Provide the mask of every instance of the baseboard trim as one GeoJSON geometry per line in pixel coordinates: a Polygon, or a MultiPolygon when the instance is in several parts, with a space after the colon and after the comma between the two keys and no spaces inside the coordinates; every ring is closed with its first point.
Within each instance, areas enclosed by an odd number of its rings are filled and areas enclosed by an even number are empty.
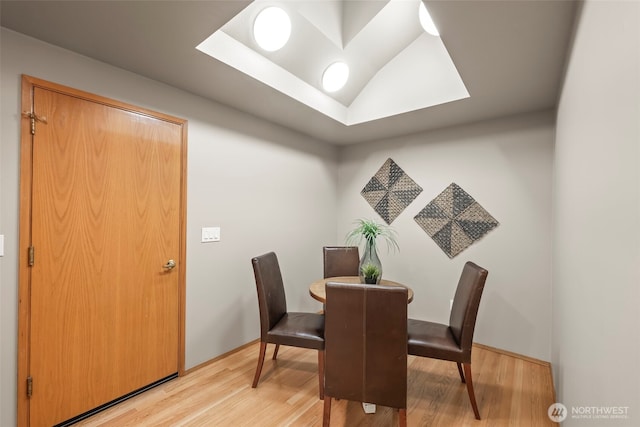
{"type": "MultiPolygon", "coordinates": [[[[551,368],[551,363],[543,360],[524,355],[506,350],[474,342],[472,346],[497,353],[507,356],[512,357],[551,368]]],[[[247,348],[259,342],[259,339],[255,339],[216,357],[195,366],[186,370],[184,374],[185,375],[198,370],[247,348]]]]}
{"type": "Polygon", "coordinates": [[[473,342],[473,346],[484,349],[485,350],[494,352],[508,356],[524,360],[528,362],[534,363],[551,368],[551,364],[550,362],[534,358],[524,355],[506,350],[497,348],[482,344],[473,342]]]}
{"type": "Polygon", "coordinates": [[[227,357],[238,352],[243,350],[250,346],[254,345],[255,343],[259,342],[259,338],[249,342],[211,359],[186,370],[183,375],[187,375],[193,372],[198,370],[227,357]]]}

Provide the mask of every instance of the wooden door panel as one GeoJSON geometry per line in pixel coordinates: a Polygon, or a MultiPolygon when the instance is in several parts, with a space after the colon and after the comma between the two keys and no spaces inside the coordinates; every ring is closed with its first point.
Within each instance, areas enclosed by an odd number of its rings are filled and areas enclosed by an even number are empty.
{"type": "Polygon", "coordinates": [[[31,269],[30,305],[29,371],[33,379],[33,394],[29,402],[30,426],[48,426],[66,420],[174,373],[180,369],[180,293],[183,196],[183,125],[129,110],[35,86],[33,93],[34,111],[48,122],[38,124],[33,140],[31,222],[31,243],[34,248],[34,263],[31,269]],[[171,271],[162,267],[171,258],[178,265],[171,271]]]}

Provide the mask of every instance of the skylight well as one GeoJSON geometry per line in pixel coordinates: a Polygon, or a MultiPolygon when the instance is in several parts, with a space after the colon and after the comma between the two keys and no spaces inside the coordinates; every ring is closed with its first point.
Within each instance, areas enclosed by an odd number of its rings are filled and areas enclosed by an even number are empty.
{"type": "Polygon", "coordinates": [[[197,49],[249,76],[347,126],[370,121],[468,98],[469,94],[422,0],[382,0],[374,2],[365,1],[339,0],[329,2],[313,0],[282,1],[278,0],[255,0],[237,15],[198,45],[197,49]]]}

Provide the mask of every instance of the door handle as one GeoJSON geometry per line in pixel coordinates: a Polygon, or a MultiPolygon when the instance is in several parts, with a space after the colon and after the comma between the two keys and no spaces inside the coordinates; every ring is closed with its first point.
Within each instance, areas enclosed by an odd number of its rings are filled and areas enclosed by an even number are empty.
{"type": "Polygon", "coordinates": [[[169,270],[175,268],[176,264],[174,260],[173,259],[169,259],[166,264],[163,265],[163,268],[169,270]]]}

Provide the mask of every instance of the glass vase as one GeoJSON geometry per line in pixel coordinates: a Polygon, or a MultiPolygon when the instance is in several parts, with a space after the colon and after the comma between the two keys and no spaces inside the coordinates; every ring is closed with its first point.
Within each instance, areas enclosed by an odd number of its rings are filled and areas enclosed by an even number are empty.
{"type": "Polygon", "coordinates": [[[378,255],[375,241],[367,241],[365,245],[364,252],[360,260],[359,267],[359,277],[361,283],[372,283],[379,284],[381,279],[382,273],[382,267],[380,259],[378,255]],[[379,273],[374,282],[371,278],[365,278],[363,271],[363,267],[370,264],[376,266],[378,269],[379,273]]]}

